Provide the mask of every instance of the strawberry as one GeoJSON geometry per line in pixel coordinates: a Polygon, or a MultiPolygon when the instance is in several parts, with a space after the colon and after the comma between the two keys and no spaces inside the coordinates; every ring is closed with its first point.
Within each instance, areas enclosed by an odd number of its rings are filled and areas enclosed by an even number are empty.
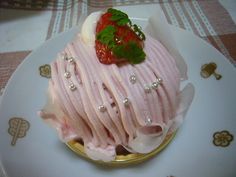
{"type": "MultiPolygon", "coordinates": [[[[132,52],[127,44],[131,43],[136,45],[141,51],[143,46],[143,42],[140,38],[129,25],[130,20],[129,20],[127,15],[120,11],[113,9],[115,12],[122,13],[120,17],[116,14],[115,18],[117,18],[118,20],[114,20],[114,15],[113,11],[108,11],[102,15],[97,23],[96,30],[96,35],[97,37],[95,43],[95,48],[97,56],[100,62],[104,64],[111,64],[113,63],[118,64],[127,60],[125,56],[130,54],[127,54],[131,52],[132,52]],[[123,49],[124,53],[119,55],[120,50],[116,50],[113,48],[119,48],[119,47],[123,49]],[[120,26],[119,21],[120,19],[120,22],[126,22],[127,20],[127,23],[121,25],[120,26]],[[99,38],[99,36],[103,35],[103,37],[99,38]],[[100,33],[103,32],[102,34],[100,33]],[[114,52],[117,51],[119,52],[114,52]]],[[[144,56],[145,58],[145,53],[144,56]]]]}

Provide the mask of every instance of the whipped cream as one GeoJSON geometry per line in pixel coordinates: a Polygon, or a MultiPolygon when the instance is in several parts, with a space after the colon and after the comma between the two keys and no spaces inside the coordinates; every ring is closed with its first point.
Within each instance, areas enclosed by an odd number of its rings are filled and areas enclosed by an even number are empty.
{"type": "Polygon", "coordinates": [[[82,26],[81,32],[81,36],[84,43],[88,45],[94,46],[95,45],[95,41],[96,27],[97,22],[102,14],[102,11],[97,11],[99,12],[95,12],[89,15],[85,20],[82,26]]]}

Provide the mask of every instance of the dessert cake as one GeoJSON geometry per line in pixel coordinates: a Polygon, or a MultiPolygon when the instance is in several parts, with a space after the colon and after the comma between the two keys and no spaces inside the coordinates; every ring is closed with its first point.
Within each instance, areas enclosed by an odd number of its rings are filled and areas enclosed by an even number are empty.
{"type": "Polygon", "coordinates": [[[62,50],[51,64],[51,80],[50,78],[47,94],[48,100],[46,106],[38,113],[44,120],[57,130],[59,136],[62,141],[67,143],[73,141],[81,144],[87,157],[93,160],[99,160],[105,162],[109,162],[113,161],[121,154],[147,154],[158,148],[166,139],[171,137],[179,127],[192,100],[194,89],[192,84],[188,84],[184,89],[180,90],[181,79],[180,70],[176,64],[175,57],[170,54],[167,48],[164,47],[162,43],[142,31],[137,25],[133,24],[126,14],[118,10],[111,8],[104,12],[96,12],[87,17],[82,27],[81,33],[77,34],[73,40],[62,50]]]}

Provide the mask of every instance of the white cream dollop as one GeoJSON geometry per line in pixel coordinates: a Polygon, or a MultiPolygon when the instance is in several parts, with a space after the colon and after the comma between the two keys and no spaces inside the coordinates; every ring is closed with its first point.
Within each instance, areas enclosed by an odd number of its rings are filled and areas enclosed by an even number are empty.
{"type": "Polygon", "coordinates": [[[95,33],[97,22],[102,14],[102,11],[98,11],[98,12],[91,13],[85,20],[82,26],[81,33],[82,39],[85,44],[93,46],[95,45],[95,37],[96,31],[95,33]]]}

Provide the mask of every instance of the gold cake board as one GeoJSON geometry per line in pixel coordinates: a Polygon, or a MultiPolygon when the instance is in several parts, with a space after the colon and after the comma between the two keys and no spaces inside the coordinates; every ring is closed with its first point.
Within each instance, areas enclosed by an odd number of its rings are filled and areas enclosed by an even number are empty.
{"type": "Polygon", "coordinates": [[[72,150],[72,151],[88,160],[100,165],[103,165],[115,167],[131,165],[137,164],[145,161],[151,158],[163,150],[171,141],[174,137],[176,133],[175,131],[174,133],[167,135],[165,139],[160,146],[159,146],[154,150],[149,153],[145,154],[138,154],[140,153],[133,154],[133,153],[125,155],[117,155],[114,161],[106,162],[99,160],[93,160],[88,157],[84,151],[84,146],[78,142],[73,140],[70,141],[65,144],[72,150]]]}

